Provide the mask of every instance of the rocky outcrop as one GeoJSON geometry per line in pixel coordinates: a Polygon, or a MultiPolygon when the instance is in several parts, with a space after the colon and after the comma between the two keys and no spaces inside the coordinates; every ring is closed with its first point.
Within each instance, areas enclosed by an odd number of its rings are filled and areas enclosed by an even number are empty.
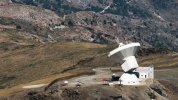
{"type": "Polygon", "coordinates": [[[62,15],[68,14],[79,11],[88,10],[92,10],[99,11],[103,9],[107,6],[113,1],[111,0],[12,0],[12,2],[17,3],[26,4],[28,5],[32,5],[36,6],[41,7],[55,11],[57,14],[62,15]]]}
{"type": "Polygon", "coordinates": [[[115,43],[115,39],[119,39],[121,43],[122,42],[132,42],[136,41],[142,43],[142,46],[146,47],[157,48],[164,48],[176,51],[178,51],[178,27],[177,29],[178,23],[177,18],[178,2],[175,0],[166,0],[162,1],[158,0],[149,0],[151,1],[144,0],[140,1],[134,0],[11,0],[14,4],[7,4],[7,0],[3,0],[6,1],[5,6],[1,6],[1,10],[0,17],[6,17],[13,20],[11,22],[16,24],[18,31],[23,31],[22,29],[29,32],[29,34],[33,33],[35,36],[39,37],[38,41],[59,41],[63,40],[72,41],[86,41],[106,44],[115,43]],[[22,3],[24,5],[18,5],[22,3]],[[58,16],[60,14],[61,18],[58,16]],[[56,12],[57,14],[53,13],[56,12]]]}
{"type": "Polygon", "coordinates": [[[59,18],[54,12],[44,9],[30,6],[14,4],[8,4],[6,5],[0,6],[0,17],[3,18],[7,18],[11,19],[24,21],[29,23],[34,24],[40,27],[46,27],[44,28],[56,25],[59,25],[61,22],[60,16],[59,18]]]}
{"type": "Polygon", "coordinates": [[[6,32],[17,36],[17,37],[21,36],[27,39],[32,39],[38,41],[42,43],[49,42],[53,42],[55,41],[51,35],[50,30],[56,27],[61,25],[62,20],[58,15],[53,12],[49,10],[32,6],[17,4],[13,4],[5,1],[1,1],[0,10],[0,29],[3,29],[0,31],[6,31],[6,32]]]}
{"type": "MultiPolygon", "coordinates": [[[[157,82],[154,85],[150,86],[114,86],[114,87],[98,85],[86,87],[67,88],[63,89],[62,89],[58,87],[54,87],[55,91],[44,93],[46,92],[41,92],[31,91],[23,94],[23,96],[21,96],[21,99],[25,99],[29,100],[33,99],[44,100],[82,100],[84,99],[89,100],[93,100],[97,99],[102,100],[140,100],[150,99],[163,100],[172,99],[172,97],[167,97],[171,95],[165,91],[168,90],[161,84],[157,82]]],[[[17,98],[19,97],[17,96],[16,96],[17,98]]]]}
{"type": "Polygon", "coordinates": [[[172,34],[168,32],[177,31],[177,30],[174,26],[170,26],[170,23],[167,22],[154,19],[146,18],[147,19],[138,18],[122,17],[124,16],[109,14],[101,14],[93,12],[89,12],[83,11],[85,12],[79,12],[65,16],[65,22],[69,25],[87,27],[91,34],[90,36],[90,40],[96,41],[100,43],[102,43],[115,42],[115,38],[119,38],[120,42],[130,42],[139,41],[143,46],[147,47],[166,48],[170,49],[171,50],[177,50],[176,46],[178,45],[178,39],[176,38],[176,34],[172,34]],[[103,39],[104,41],[99,41],[103,39]]]}

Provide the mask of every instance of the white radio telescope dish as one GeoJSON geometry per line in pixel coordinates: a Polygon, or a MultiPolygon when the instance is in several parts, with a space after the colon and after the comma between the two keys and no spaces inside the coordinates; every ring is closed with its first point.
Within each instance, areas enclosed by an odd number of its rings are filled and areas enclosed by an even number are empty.
{"type": "Polygon", "coordinates": [[[154,77],[154,68],[152,66],[148,67],[139,67],[139,66],[135,57],[135,56],[139,49],[140,45],[140,43],[134,43],[126,44],[126,45],[122,43],[119,43],[119,47],[110,52],[108,56],[113,60],[120,63],[121,64],[121,68],[124,70],[124,74],[122,74],[122,76],[120,78],[118,83],[120,84],[127,85],[137,85],[142,84],[142,82],[146,79],[153,79],[154,77]]]}
{"type": "Polygon", "coordinates": [[[126,72],[138,67],[139,67],[137,61],[135,57],[136,52],[137,53],[140,46],[140,44],[138,43],[132,43],[125,45],[122,43],[120,43],[119,47],[110,52],[108,56],[113,60],[122,64],[121,66],[124,71],[126,72]]]}

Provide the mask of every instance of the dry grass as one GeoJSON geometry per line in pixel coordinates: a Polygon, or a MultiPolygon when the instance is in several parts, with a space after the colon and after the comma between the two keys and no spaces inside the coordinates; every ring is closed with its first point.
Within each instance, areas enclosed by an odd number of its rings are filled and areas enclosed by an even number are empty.
{"type": "Polygon", "coordinates": [[[66,42],[64,43],[60,43],[50,44],[46,45],[36,46],[29,48],[24,48],[16,50],[13,51],[3,55],[0,60],[0,86],[3,87],[10,87],[19,84],[24,83],[44,77],[51,75],[60,73],[64,71],[69,70],[76,67],[86,67],[85,63],[86,64],[88,60],[92,60],[103,55],[103,51],[102,53],[101,51],[107,48],[106,45],[102,45],[89,43],[66,42]]]}
{"type": "Polygon", "coordinates": [[[0,98],[1,98],[9,96],[16,94],[19,94],[17,93],[22,92],[26,90],[21,87],[29,85],[41,84],[45,84],[43,83],[49,84],[49,82],[51,82],[57,79],[58,80],[64,80],[64,78],[70,78],[79,76],[81,75],[92,74],[94,73],[90,70],[86,69],[76,69],[65,73],[57,74],[45,77],[41,79],[29,82],[30,83],[20,84],[18,85],[13,87],[4,89],[0,89],[0,98]]]}
{"type": "Polygon", "coordinates": [[[174,68],[178,67],[178,53],[170,53],[168,54],[159,54],[147,56],[139,58],[139,63],[141,66],[145,66],[154,65],[156,69],[157,68],[161,69],[170,68],[174,68]]]}
{"type": "MultiPolygon", "coordinates": [[[[1,88],[10,87],[19,84],[25,83],[45,77],[66,72],[69,70],[72,70],[78,68],[87,68],[89,69],[99,67],[114,67],[118,66],[117,64],[111,61],[110,60],[107,56],[108,52],[114,47],[110,46],[102,45],[99,44],[75,42],[59,42],[61,43],[57,43],[37,46],[21,48],[1,55],[0,64],[0,84],[1,88]]],[[[139,63],[139,65],[144,66],[154,65],[157,68],[173,68],[177,67],[178,63],[178,54],[176,53],[171,53],[162,55],[161,54],[155,55],[151,55],[139,58],[138,57],[139,63]]]]}
{"type": "MultiPolygon", "coordinates": [[[[0,56],[0,87],[2,88],[0,91],[0,96],[14,94],[12,93],[23,91],[21,88],[23,85],[32,84],[48,83],[56,79],[60,79],[68,77],[72,77],[78,75],[84,74],[91,73],[90,69],[98,67],[117,67],[118,65],[110,60],[107,56],[108,52],[112,49],[113,49],[113,46],[109,46],[91,43],[81,42],[61,42],[57,43],[42,45],[38,45],[38,44],[33,46],[27,45],[25,47],[7,51],[2,53],[0,56]]],[[[139,57],[138,59],[139,61],[139,65],[144,66],[154,65],[157,68],[176,68],[178,65],[178,54],[176,53],[170,53],[168,54],[161,54],[151,55],[143,57],[139,57]]],[[[164,77],[164,75],[160,73],[161,74],[157,73],[158,78],[159,76],[164,77]]],[[[115,70],[121,70],[119,69],[121,68],[117,69],[115,70]]],[[[172,73],[177,75],[176,73],[172,73]]]]}

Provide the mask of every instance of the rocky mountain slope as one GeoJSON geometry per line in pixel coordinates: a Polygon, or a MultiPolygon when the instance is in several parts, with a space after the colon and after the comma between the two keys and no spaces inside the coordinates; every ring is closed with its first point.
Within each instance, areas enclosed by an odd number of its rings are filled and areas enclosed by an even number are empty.
{"type": "MultiPolygon", "coordinates": [[[[177,51],[178,49],[177,47],[178,43],[177,34],[178,30],[177,28],[178,24],[177,20],[178,0],[144,0],[140,1],[134,0],[82,0],[35,0],[11,0],[10,2],[7,0],[3,0],[7,3],[2,3],[0,17],[5,18],[12,19],[19,24],[21,21],[25,21],[26,26],[23,31],[27,31],[36,35],[34,36],[41,39],[38,39],[43,42],[46,41],[48,42],[53,40],[58,41],[65,40],[84,41],[88,41],[100,43],[111,43],[115,42],[116,37],[121,41],[138,41],[147,47],[165,48],[177,51]],[[46,9],[52,10],[62,17],[59,17],[51,11],[44,10],[46,9]],[[33,25],[34,27],[30,29],[29,25],[33,25]],[[26,5],[33,5],[31,6],[24,6],[26,5]],[[37,7],[31,7],[35,5],[37,7]],[[25,11],[26,13],[20,13],[25,11]],[[37,14],[36,12],[42,12],[37,14]],[[14,3],[19,3],[17,4],[11,4],[14,3]],[[45,25],[46,29],[43,28],[45,25]],[[27,14],[27,9],[29,11],[27,14]],[[2,11],[7,11],[5,13],[2,11]],[[24,5],[17,5],[22,4],[24,5]],[[9,8],[9,10],[6,9],[9,8]]],[[[20,28],[25,26],[23,24],[17,27],[20,28]]],[[[22,31],[21,29],[17,31],[22,31]]]]}
{"type": "Polygon", "coordinates": [[[106,44],[115,42],[115,38],[119,38],[119,40],[124,42],[137,41],[141,42],[145,47],[149,47],[164,48],[172,50],[177,51],[178,39],[177,40],[178,34],[178,23],[177,19],[178,2],[177,0],[149,0],[151,1],[144,0],[140,1],[134,0],[9,0],[4,0],[1,4],[1,10],[0,14],[1,20],[1,24],[6,25],[11,24],[15,24],[17,34],[20,30],[22,36],[22,32],[24,37],[30,36],[34,39],[35,38],[41,42],[52,42],[64,40],[77,41],[87,41],[101,43],[106,43],[106,44]],[[8,24],[3,22],[5,21],[9,20],[8,24]],[[53,10],[56,14],[52,12],[53,10]]]}

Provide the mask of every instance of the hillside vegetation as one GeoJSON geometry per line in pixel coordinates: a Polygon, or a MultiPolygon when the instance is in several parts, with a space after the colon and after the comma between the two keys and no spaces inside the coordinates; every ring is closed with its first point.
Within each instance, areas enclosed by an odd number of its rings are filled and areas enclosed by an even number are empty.
{"type": "MultiPolygon", "coordinates": [[[[35,80],[56,74],[65,73],[65,72],[79,68],[80,69],[86,69],[91,70],[92,68],[103,67],[118,67],[119,71],[121,69],[120,68],[117,63],[114,62],[110,60],[107,56],[109,51],[115,48],[116,46],[109,45],[111,46],[90,43],[84,42],[83,43],[77,42],[60,42],[58,43],[48,44],[37,46],[39,45],[27,45],[23,47],[14,49],[15,50],[6,50],[8,51],[2,53],[0,57],[1,57],[0,62],[0,84],[1,88],[4,88],[13,86],[22,83],[31,82],[29,81],[35,80]]],[[[178,64],[178,54],[176,53],[168,53],[168,54],[161,55],[163,54],[149,55],[142,57],[138,57],[139,62],[140,66],[146,66],[153,65],[157,68],[176,68],[178,64]]],[[[8,47],[11,48],[13,47],[8,47]]]]}

